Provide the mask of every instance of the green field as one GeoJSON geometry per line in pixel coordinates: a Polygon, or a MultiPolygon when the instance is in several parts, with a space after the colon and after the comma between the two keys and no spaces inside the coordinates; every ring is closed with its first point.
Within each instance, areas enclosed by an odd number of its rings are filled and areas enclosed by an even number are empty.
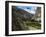
{"type": "Polygon", "coordinates": [[[36,22],[27,21],[23,23],[28,27],[32,27],[37,29],[41,29],[41,24],[37,22],[36,22]]]}

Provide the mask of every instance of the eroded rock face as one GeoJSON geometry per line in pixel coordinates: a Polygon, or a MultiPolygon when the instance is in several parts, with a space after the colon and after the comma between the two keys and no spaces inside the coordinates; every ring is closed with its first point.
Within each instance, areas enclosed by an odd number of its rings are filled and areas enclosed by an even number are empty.
{"type": "Polygon", "coordinates": [[[36,13],[35,14],[32,18],[37,21],[41,21],[41,7],[37,7],[36,13]]]}

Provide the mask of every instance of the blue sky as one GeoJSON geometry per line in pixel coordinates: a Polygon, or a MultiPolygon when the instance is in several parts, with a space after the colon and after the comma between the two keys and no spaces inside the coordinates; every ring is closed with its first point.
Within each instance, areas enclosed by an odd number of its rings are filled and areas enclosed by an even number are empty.
{"type": "Polygon", "coordinates": [[[17,6],[17,7],[22,9],[30,13],[35,14],[37,7],[33,6],[17,6]]]}

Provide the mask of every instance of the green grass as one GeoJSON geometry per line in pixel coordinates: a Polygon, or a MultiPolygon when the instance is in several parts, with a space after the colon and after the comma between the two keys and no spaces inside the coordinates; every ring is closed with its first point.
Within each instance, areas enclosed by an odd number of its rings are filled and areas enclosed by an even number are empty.
{"type": "Polygon", "coordinates": [[[37,22],[26,22],[24,23],[28,26],[31,26],[37,29],[41,29],[41,24],[40,24],[37,22]]]}

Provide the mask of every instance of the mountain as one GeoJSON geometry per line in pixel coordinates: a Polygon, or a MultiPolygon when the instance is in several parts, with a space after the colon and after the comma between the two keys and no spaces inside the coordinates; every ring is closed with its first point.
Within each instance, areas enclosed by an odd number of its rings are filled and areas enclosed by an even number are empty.
{"type": "Polygon", "coordinates": [[[29,28],[25,27],[24,22],[22,21],[30,20],[32,18],[33,14],[29,13],[28,12],[24,10],[13,6],[12,9],[12,31],[15,31],[28,29],[29,28]]]}
{"type": "Polygon", "coordinates": [[[41,7],[37,7],[37,9],[35,15],[31,18],[38,21],[41,21],[41,7]]]}
{"type": "Polygon", "coordinates": [[[31,19],[33,15],[33,14],[30,13],[20,8],[16,7],[17,8],[13,7],[13,10],[14,14],[20,17],[27,19],[31,19]]]}

